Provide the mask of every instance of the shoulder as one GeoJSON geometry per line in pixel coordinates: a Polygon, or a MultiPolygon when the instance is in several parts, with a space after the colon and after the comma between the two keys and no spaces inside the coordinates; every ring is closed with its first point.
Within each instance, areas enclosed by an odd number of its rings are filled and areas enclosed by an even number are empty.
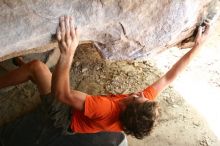
{"type": "Polygon", "coordinates": [[[158,94],[157,90],[152,86],[147,86],[149,87],[145,88],[143,92],[145,97],[149,99],[150,100],[155,100],[158,94]]]}
{"type": "Polygon", "coordinates": [[[113,100],[107,96],[97,96],[87,95],[86,98],[85,102],[84,111],[85,116],[89,117],[90,118],[103,118],[111,116],[117,113],[119,110],[117,103],[113,100]]]}

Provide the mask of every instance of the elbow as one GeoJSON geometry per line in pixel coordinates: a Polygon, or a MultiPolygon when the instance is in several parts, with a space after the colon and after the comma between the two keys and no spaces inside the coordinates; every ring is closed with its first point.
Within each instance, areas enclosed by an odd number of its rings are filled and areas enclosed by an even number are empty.
{"type": "Polygon", "coordinates": [[[67,101],[69,96],[68,92],[59,91],[56,91],[52,92],[53,97],[54,97],[61,102],[67,104],[67,101]]]}
{"type": "Polygon", "coordinates": [[[53,95],[56,99],[61,100],[64,98],[65,94],[64,93],[59,91],[54,91],[56,92],[52,92],[53,95]]]}
{"type": "Polygon", "coordinates": [[[55,98],[60,100],[60,99],[64,98],[64,93],[58,91],[54,91],[56,92],[53,92],[53,95],[55,98]]]}

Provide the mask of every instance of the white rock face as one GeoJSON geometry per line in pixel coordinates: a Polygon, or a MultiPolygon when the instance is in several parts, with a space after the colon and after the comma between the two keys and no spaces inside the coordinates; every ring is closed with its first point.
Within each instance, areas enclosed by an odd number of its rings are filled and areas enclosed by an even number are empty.
{"type": "Polygon", "coordinates": [[[81,40],[91,40],[97,42],[99,50],[105,59],[119,60],[134,59],[147,59],[148,56],[168,48],[174,46],[191,35],[197,24],[201,22],[202,17],[207,10],[206,8],[210,2],[216,1],[214,0],[129,0],[45,0],[0,0],[0,61],[23,54],[38,52],[38,49],[33,49],[47,44],[51,42],[51,36],[55,34],[58,23],[58,18],[63,15],[71,15],[75,17],[75,23],[81,30],[81,40]]]}

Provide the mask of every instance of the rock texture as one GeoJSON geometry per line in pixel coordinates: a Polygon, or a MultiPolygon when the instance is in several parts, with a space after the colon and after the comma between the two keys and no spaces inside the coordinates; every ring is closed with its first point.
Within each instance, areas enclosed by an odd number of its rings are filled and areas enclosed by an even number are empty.
{"type": "MultiPolygon", "coordinates": [[[[52,34],[55,34],[58,22],[58,18],[62,15],[71,15],[75,17],[75,23],[81,30],[81,40],[86,40],[94,41],[99,51],[105,59],[121,60],[130,59],[147,59],[148,56],[173,46],[175,46],[185,39],[191,36],[196,27],[197,24],[201,23],[202,19],[208,15],[206,12],[210,10],[211,3],[217,0],[162,0],[158,1],[154,0],[64,0],[27,0],[0,0],[0,45],[0,61],[16,56],[24,54],[42,51],[41,49],[34,49],[45,45],[52,42],[52,34]]],[[[45,47],[43,51],[47,50],[45,47]]]]}

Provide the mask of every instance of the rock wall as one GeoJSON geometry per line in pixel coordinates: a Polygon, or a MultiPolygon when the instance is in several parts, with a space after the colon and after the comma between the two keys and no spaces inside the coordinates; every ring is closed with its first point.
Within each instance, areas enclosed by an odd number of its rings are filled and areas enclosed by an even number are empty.
{"type": "Polygon", "coordinates": [[[210,3],[217,0],[64,0],[0,0],[0,61],[23,54],[29,53],[40,52],[37,48],[52,42],[52,36],[55,34],[58,23],[58,18],[62,15],[71,15],[75,17],[75,22],[81,31],[81,40],[88,41],[86,40],[94,41],[99,51],[105,59],[119,60],[136,59],[147,59],[147,57],[170,47],[177,45],[183,40],[191,36],[196,27],[197,24],[201,23],[202,19],[208,15],[206,12],[210,10],[210,3]]]}

